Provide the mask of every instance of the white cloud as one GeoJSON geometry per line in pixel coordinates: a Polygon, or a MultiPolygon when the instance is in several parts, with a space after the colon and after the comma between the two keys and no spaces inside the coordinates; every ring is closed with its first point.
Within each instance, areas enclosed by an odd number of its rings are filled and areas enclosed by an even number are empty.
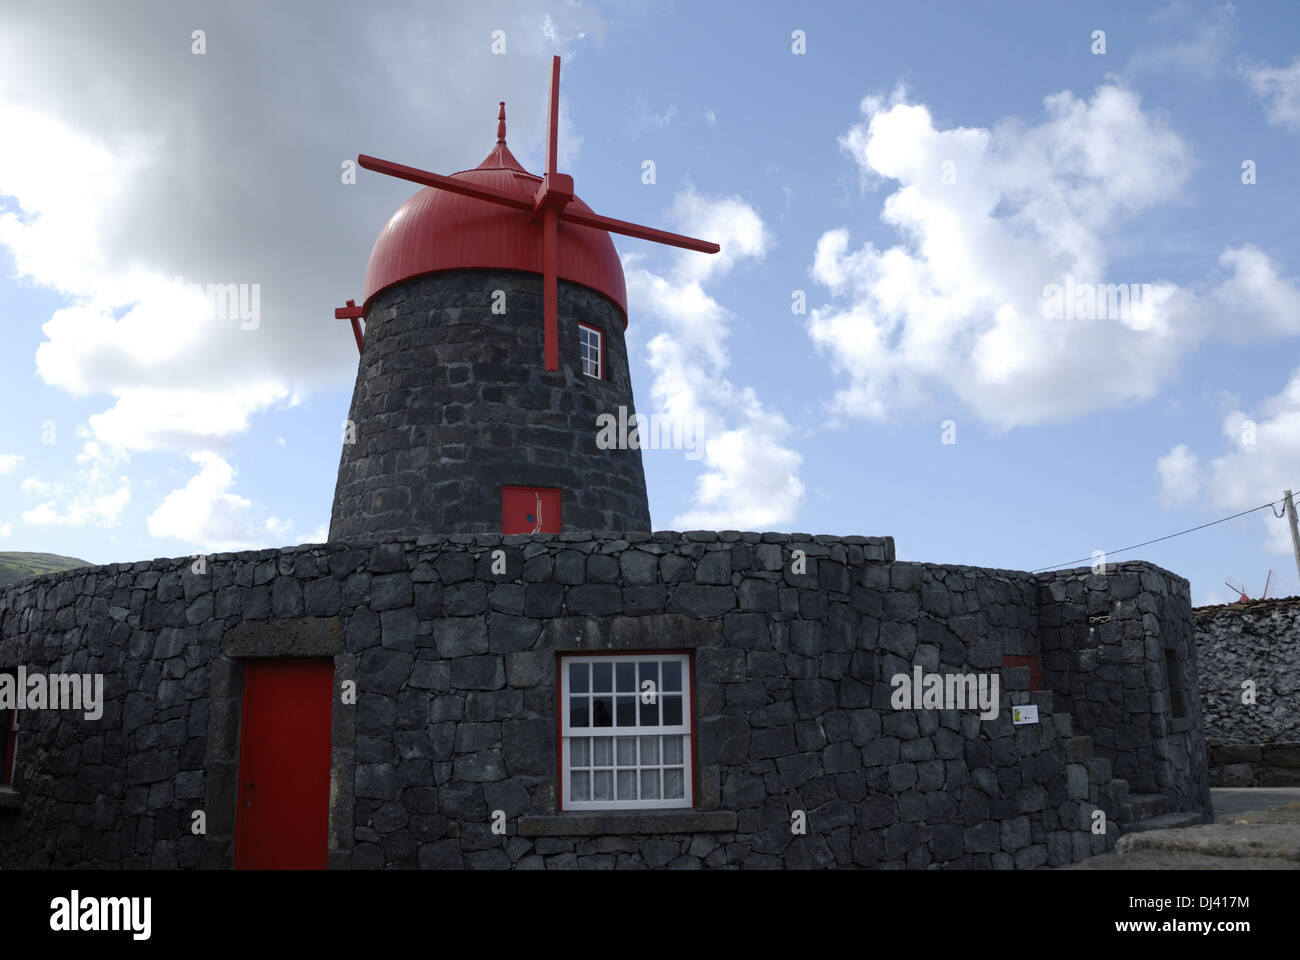
{"type": "Polygon", "coordinates": [[[1254,93],[1266,102],[1266,117],[1271,124],[1282,126],[1294,132],[1300,132],[1300,57],[1296,57],[1289,67],[1271,67],[1264,65],[1254,65],[1243,68],[1243,72],[1254,93]]]}
{"type": "Polygon", "coordinates": [[[1135,92],[1104,85],[1086,102],[1065,91],[1045,98],[1047,118],[1034,125],[1009,119],[993,129],[937,129],[926,107],[908,103],[901,89],[888,100],[870,96],[861,103],[865,118],[840,140],[868,183],[895,182],[880,216],[902,239],[884,250],[869,241],[853,251],[848,228],[828,229],[818,241],[810,274],[828,289],[836,302],[809,312],[808,333],[848,382],[835,396],[833,406],[844,414],[879,420],[904,409],[929,407],[950,392],[986,421],[1001,427],[1047,422],[1148,399],[1172,378],[1182,355],[1210,335],[1245,340],[1300,333],[1297,286],[1262,251],[1250,246],[1224,250],[1219,262],[1225,276],[1202,293],[1150,276],[1112,276],[1107,239],[1148,208],[1178,199],[1188,174],[1191,151],[1175,131],[1142,110],[1135,92]],[[1050,285],[1124,285],[1144,293],[1142,308],[1125,317],[1048,319],[1044,296],[1050,285]]]}
{"type": "Polygon", "coordinates": [[[253,414],[289,397],[286,384],[267,381],[228,389],[158,388],[148,387],[122,391],[113,407],[88,419],[96,437],[108,443],[132,450],[189,449],[196,445],[230,438],[248,429],[253,414]]]}
{"type": "Polygon", "coordinates": [[[630,297],[662,323],[663,330],[648,343],[649,362],[655,378],[650,391],[657,411],[684,422],[694,422],[704,440],[704,473],[698,478],[692,503],[671,522],[678,529],[765,529],[793,522],[805,491],[798,472],[802,457],[787,445],[792,429],[780,414],[766,408],[751,388],[738,388],[724,376],[729,363],[726,342],[734,316],[705,291],[706,284],[732,270],[742,260],[762,259],[772,241],[758,212],[737,197],[705,197],[689,189],[676,196],[669,218],[682,232],[720,243],[723,251],[714,256],[680,251],[667,277],[638,266],[636,256],[624,260],[630,297]]]}
{"type": "Polygon", "coordinates": [[[28,496],[49,497],[20,515],[23,521],[31,525],[96,526],[105,528],[115,526],[131,498],[129,477],[125,474],[126,458],[122,452],[106,448],[96,441],[87,440],[76,458],[75,481],[70,484],[43,481],[34,477],[26,478],[21,485],[22,492],[28,496]]]}
{"type": "Polygon", "coordinates": [[[214,452],[200,451],[189,457],[200,469],[183,487],[169,493],[147,520],[149,532],[153,537],[176,539],[207,552],[217,552],[257,549],[283,542],[291,526],[276,518],[262,516],[252,501],[232,492],[237,471],[214,452]]]}
{"type": "Polygon", "coordinates": [[[0,475],[6,474],[14,471],[25,459],[22,455],[14,454],[0,454],[0,475]]]}
{"type": "Polygon", "coordinates": [[[14,528],[12,522],[7,522],[0,525],[0,539],[7,539],[12,536],[13,530],[14,528]]]}
{"type": "Polygon", "coordinates": [[[715,112],[711,109],[708,109],[704,114],[706,122],[710,128],[717,128],[718,122],[715,112]]]}
{"type": "Polygon", "coordinates": [[[1185,506],[1195,501],[1199,495],[1202,482],[1200,478],[1198,460],[1186,444],[1179,444],[1172,449],[1169,454],[1157,460],[1157,468],[1161,483],[1159,497],[1161,504],[1167,507],[1185,506]]]}
{"type": "Polygon", "coordinates": [[[1184,36],[1160,40],[1137,48],[1127,64],[1130,73],[1150,73],[1165,76],[1174,74],[1207,81],[1221,71],[1236,45],[1237,27],[1235,6],[1228,4],[1217,7],[1208,19],[1193,20],[1187,7],[1181,4],[1172,4],[1148,18],[1155,23],[1184,27],[1184,36]]]}
{"type": "Polygon", "coordinates": [[[646,132],[660,131],[669,128],[677,112],[676,106],[670,106],[660,112],[653,111],[643,97],[638,97],[629,112],[627,122],[627,128],[630,136],[634,139],[646,132]]]}
{"type": "MultiPolygon", "coordinates": [[[[100,447],[121,451],[218,449],[269,409],[354,377],[356,357],[345,327],[332,321],[332,307],[357,294],[379,223],[417,188],[370,173],[323,204],[321,182],[302,173],[365,150],[446,172],[472,167],[492,147],[497,107],[483,107],[481,91],[496,88],[511,101],[510,135],[515,146],[542,143],[549,55],[603,38],[604,22],[591,7],[570,1],[555,9],[540,1],[494,0],[432,12],[414,8],[402,15],[356,6],[321,11],[311,4],[287,2],[254,14],[233,7],[209,12],[204,28],[231,41],[202,58],[189,55],[190,15],[178,7],[143,14],[75,0],[59,10],[36,4],[11,13],[0,36],[0,120],[7,142],[0,154],[0,243],[13,258],[17,277],[63,295],[68,302],[45,322],[35,365],[43,382],[101,406],[87,421],[100,447]],[[213,315],[205,299],[175,285],[177,275],[189,283],[256,286],[260,296],[257,327],[213,315]],[[340,42],[347,43],[372,63],[345,83],[320,83],[340,42]],[[490,56],[485,21],[507,30],[510,56],[490,56]],[[312,41],[285,50],[272,38],[298,32],[310,21],[312,41]],[[434,64],[419,83],[411,83],[411,63],[434,64]],[[273,55],[278,65],[274,78],[255,69],[273,55]]],[[[37,523],[114,523],[130,491],[126,475],[93,495],[33,477],[29,493],[44,483],[48,498],[27,513],[37,523]]],[[[561,163],[570,164],[581,145],[568,110],[561,110],[561,163]]]]}
{"type": "MultiPolygon", "coordinates": [[[[1183,482],[1205,506],[1227,513],[1250,509],[1277,500],[1286,488],[1300,493],[1300,368],[1295,369],[1282,392],[1262,403],[1253,417],[1238,409],[1224,416],[1221,428],[1228,450],[1201,468],[1197,457],[1183,444],[1156,462],[1161,478],[1161,502],[1167,505],[1184,505],[1192,500],[1170,501],[1166,492],[1171,483],[1183,482]]],[[[1260,511],[1269,553],[1288,554],[1292,551],[1286,522],[1267,511],[1260,511]]]]}

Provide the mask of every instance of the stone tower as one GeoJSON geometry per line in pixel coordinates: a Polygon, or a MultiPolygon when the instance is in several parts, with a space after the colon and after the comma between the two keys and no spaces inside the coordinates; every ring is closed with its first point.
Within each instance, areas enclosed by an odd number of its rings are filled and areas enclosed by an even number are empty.
{"type": "MultiPolygon", "coordinates": [[[[363,304],[337,314],[367,320],[342,453],[329,531],[330,540],[383,540],[404,535],[651,529],[640,449],[599,449],[597,417],[633,415],[634,405],[624,333],[627,323],[625,282],[620,262],[608,232],[562,219],[553,225],[558,369],[549,369],[544,319],[544,221],[448,188],[445,181],[481,187],[531,203],[547,181],[524,170],[507,147],[502,103],[496,145],[481,164],[419,191],[391,217],[375,244],[366,272],[363,304]]],[[[596,216],[572,192],[563,202],[567,214],[596,216]]]]}

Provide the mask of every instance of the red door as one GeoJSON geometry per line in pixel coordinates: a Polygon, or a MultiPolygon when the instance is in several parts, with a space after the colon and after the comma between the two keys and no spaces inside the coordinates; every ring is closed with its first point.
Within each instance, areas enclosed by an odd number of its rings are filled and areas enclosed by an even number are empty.
{"type": "Polygon", "coordinates": [[[562,533],[561,510],[562,494],[559,488],[503,486],[502,491],[503,516],[502,534],[539,533],[562,533]]]}
{"type": "Polygon", "coordinates": [[[325,869],[327,858],[333,680],[333,660],[270,659],[246,661],[242,710],[235,854],[235,868],[272,869],[325,869]]]}

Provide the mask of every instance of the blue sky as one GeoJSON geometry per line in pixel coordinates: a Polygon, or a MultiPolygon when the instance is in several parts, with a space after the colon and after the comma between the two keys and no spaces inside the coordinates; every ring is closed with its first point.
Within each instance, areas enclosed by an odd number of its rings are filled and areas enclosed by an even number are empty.
{"type": "MultiPolygon", "coordinates": [[[[1263,504],[1300,485],[1300,253],[1291,213],[1300,207],[1300,9],[1289,3],[1096,3],[1079,10],[1038,3],[781,4],[527,3],[473,5],[185,4],[53,4],[11,15],[0,54],[0,270],[8,348],[0,356],[0,550],[49,550],[101,563],[324,539],[357,356],[349,332],[331,309],[358,295],[372,242],[410,188],[366,171],[344,185],[339,164],[361,152],[446,173],[476,165],[493,145],[497,100],[507,100],[510,149],[538,171],[549,56],[563,55],[561,167],[596,211],[720,241],[714,259],[615,237],[628,276],[632,375],[639,409],[695,416],[709,444],[702,460],[671,451],[644,452],[654,526],[895,536],[899,558],[1033,570],[1164,535],[1263,504]],[[1066,278],[1145,290],[1145,309],[1094,319],[1045,316],[1043,290],[1066,278]],[[258,328],[206,318],[169,281],[259,284],[258,328]],[[492,53],[492,31],[505,31],[506,53],[492,53]]],[[[1300,592],[1285,525],[1267,510],[1115,558],[1151,560],[1191,579],[1195,603],[1231,600],[1225,576],[1277,595],[1300,592]]]]}

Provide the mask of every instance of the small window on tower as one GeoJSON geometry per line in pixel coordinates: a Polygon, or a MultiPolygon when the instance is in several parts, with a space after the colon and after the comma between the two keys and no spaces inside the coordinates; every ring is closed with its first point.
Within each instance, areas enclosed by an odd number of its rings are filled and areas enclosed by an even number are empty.
{"type": "Polygon", "coordinates": [[[603,342],[601,332],[595,328],[579,323],[580,352],[583,374],[598,379],[603,379],[603,342]]]}

